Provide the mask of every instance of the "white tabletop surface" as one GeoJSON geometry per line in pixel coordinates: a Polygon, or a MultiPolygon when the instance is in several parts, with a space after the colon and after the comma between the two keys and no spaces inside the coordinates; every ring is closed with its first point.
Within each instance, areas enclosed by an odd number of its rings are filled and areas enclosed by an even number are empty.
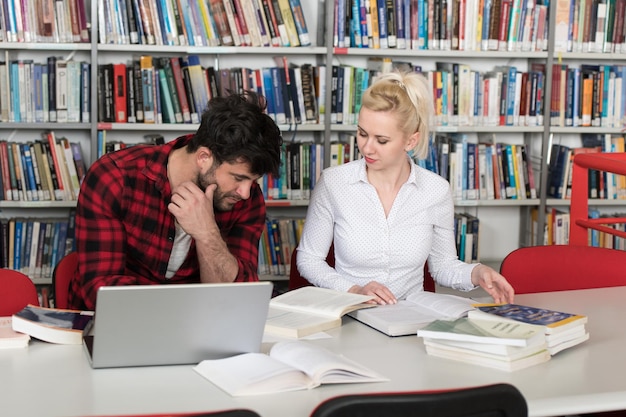
{"type": "Polygon", "coordinates": [[[333,337],[314,341],[379,372],[389,378],[389,382],[361,384],[327,385],[312,390],[262,396],[232,398],[193,371],[191,366],[172,366],[91,370],[81,346],[55,345],[34,341],[25,349],[0,350],[0,416],[83,416],[186,412],[241,408],[250,408],[267,417],[306,417],[318,403],[329,397],[348,393],[423,390],[474,386],[502,382],[511,383],[520,389],[528,403],[530,416],[566,415],[626,408],[626,287],[613,288],[548,293],[516,296],[517,303],[588,315],[590,340],[578,346],[561,352],[546,363],[510,373],[428,356],[420,339],[413,336],[390,338],[346,317],[342,327],[328,332],[333,337]]]}

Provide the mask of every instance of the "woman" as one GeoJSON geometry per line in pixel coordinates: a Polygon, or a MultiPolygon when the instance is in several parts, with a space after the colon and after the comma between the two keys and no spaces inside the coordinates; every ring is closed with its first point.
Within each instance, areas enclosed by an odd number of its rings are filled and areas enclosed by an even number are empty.
{"type": "Polygon", "coordinates": [[[392,72],[381,76],[364,92],[357,129],[357,144],[363,159],[326,169],[313,191],[307,214],[303,233],[298,249],[297,264],[300,274],[317,286],[373,296],[377,304],[393,304],[415,291],[423,291],[423,267],[426,260],[432,277],[441,285],[464,291],[480,286],[497,302],[513,302],[514,290],[504,277],[486,265],[464,263],[457,258],[454,233],[454,206],[448,182],[438,175],[416,165],[408,154],[412,151],[419,157],[424,157],[428,149],[428,126],[433,106],[427,80],[421,74],[392,72]],[[324,259],[334,243],[335,267],[330,267],[324,259]]]}

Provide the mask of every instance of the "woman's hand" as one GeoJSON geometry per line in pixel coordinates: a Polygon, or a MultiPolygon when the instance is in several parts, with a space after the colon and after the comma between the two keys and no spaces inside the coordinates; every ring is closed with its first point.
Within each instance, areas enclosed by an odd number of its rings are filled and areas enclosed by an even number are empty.
{"type": "Polygon", "coordinates": [[[355,285],[348,290],[348,292],[366,295],[375,297],[368,303],[374,303],[382,305],[393,304],[397,303],[397,299],[389,289],[385,286],[375,281],[371,281],[371,282],[362,287],[357,285],[355,285]]]}
{"type": "Polygon", "coordinates": [[[493,298],[495,303],[512,303],[514,298],[514,289],[508,282],[505,277],[500,274],[493,269],[483,264],[479,264],[472,270],[471,279],[472,283],[476,286],[480,286],[493,298]]]}

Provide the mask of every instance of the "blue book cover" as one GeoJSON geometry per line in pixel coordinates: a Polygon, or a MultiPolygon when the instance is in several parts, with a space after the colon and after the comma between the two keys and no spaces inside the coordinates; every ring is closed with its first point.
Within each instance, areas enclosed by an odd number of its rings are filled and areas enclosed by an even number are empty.
{"type": "Polygon", "coordinates": [[[273,86],[272,73],[271,68],[266,67],[261,69],[262,75],[262,80],[263,96],[265,97],[266,103],[267,114],[276,122],[277,121],[275,107],[274,99],[273,86]]]}
{"type": "Polygon", "coordinates": [[[32,84],[34,88],[33,98],[34,118],[34,122],[43,122],[43,93],[42,64],[34,63],[32,67],[32,84]]]}
{"type": "Polygon", "coordinates": [[[21,144],[21,152],[22,162],[28,186],[27,189],[27,193],[28,199],[34,201],[38,201],[39,197],[37,193],[37,188],[36,183],[31,152],[29,144],[21,144]]]}
{"type": "Polygon", "coordinates": [[[387,24],[388,17],[387,16],[387,9],[386,0],[370,0],[377,2],[378,16],[379,32],[380,44],[381,49],[385,49],[389,47],[388,36],[389,36],[387,24]]]}
{"type": "Polygon", "coordinates": [[[81,114],[81,122],[86,123],[90,123],[91,119],[91,64],[83,60],[80,64],[80,70],[81,78],[80,76],[81,86],[80,108],[81,114]]]}
{"type": "MultiPolygon", "coordinates": [[[[587,317],[583,315],[552,310],[548,309],[515,304],[475,304],[474,307],[480,312],[517,321],[546,327],[546,333],[552,333],[570,323],[583,324],[587,322],[587,317]]],[[[483,314],[473,312],[468,315],[473,318],[486,318],[483,314]]]]}
{"type": "Polygon", "coordinates": [[[518,199],[517,192],[517,180],[514,160],[516,156],[512,145],[506,145],[505,149],[506,151],[507,166],[507,170],[509,181],[507,188],[507,197],[513,199],[518,199]]]}
{"type": "Polygon", "coordinates": [[[281,73],[282,69],[277,67],[272,67],[270,70],[271,74],[272,88],[273,97],[274,101],[274,109],[276,117],[276,124],[286,124],[286,104],[284,100],[283,88],[281,81],[281,73]]]}
{"type": "Polygon", "coordinates": [[[346,1],[339,1],[337,4],[336,18],[337,22],[337,30],[334,36],[333,42],[334,46],[340,48],[348,47],[351,45],[346,45],[346,38],[350,40],[349,36],[350,35],[346,36],[346,1]]]}
{"type": "MultiPolygon", "coordinates": [[[[293,16],[294,21],[300,42],[300,46],[310,46],[311,44],[308,29],[305,18],[300,1],[301,0],[289,0],[293,16]]],[[[322,3],[317,7],[325,7],[322,3]]]]}
{"type": "Polygon", "coordinates": [[[369,40],[371,35],[368,31],[367,16],[369,12],[366,6],[369,6],[369,1],[366,5],[366,0],[358,0],[359,6],[359,18],[361,38],[361,47],[365,48],[369,48],[369,40]]]}
{"type": "Polygon", "coordinates": [[[427,0],[418,0],[418,48],[423,50],[429,48],[428,41],[428,4],[427,0]]]}
{"type": "Polygon", "coordinates": [[[10,114],[10,121],[15,122],[20,122],[22,121],[20,109],[20,83],[21,81],[19,75],[19,61],[10,61],[10,75],[9,79],[10,89],[10,95],[12,103],[10,114]]]}
{"type": "Polygon", "coordinates": [[[510,66],[507,78],[506,107],[506,116],[505,123],[508,127],[514,125],[514,121],[516,102],[516,78],[517,70],[515,66],[510,66]]]}

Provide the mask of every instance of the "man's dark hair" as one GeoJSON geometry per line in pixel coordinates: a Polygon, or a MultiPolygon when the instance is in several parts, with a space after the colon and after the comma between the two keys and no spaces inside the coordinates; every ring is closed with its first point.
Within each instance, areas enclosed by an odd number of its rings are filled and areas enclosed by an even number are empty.
{"type": "Polygon", "coordinates": [[[209,148],[218,164],[225,162],[231,163],[246,162],[250,164],[251,172],[258,175],[270,173],[275,176],[279,175],[280,157],[280,149],[282,142],[281,132],[273,120],[265,112],[265,99],[252,91],[247,91],[241,94],[234,93],[224,97],[215,97],[210,100],[207,108],[202,115],[201,125],[188,145],[186,150],[191,153],[203,146],[209,148]]]}

